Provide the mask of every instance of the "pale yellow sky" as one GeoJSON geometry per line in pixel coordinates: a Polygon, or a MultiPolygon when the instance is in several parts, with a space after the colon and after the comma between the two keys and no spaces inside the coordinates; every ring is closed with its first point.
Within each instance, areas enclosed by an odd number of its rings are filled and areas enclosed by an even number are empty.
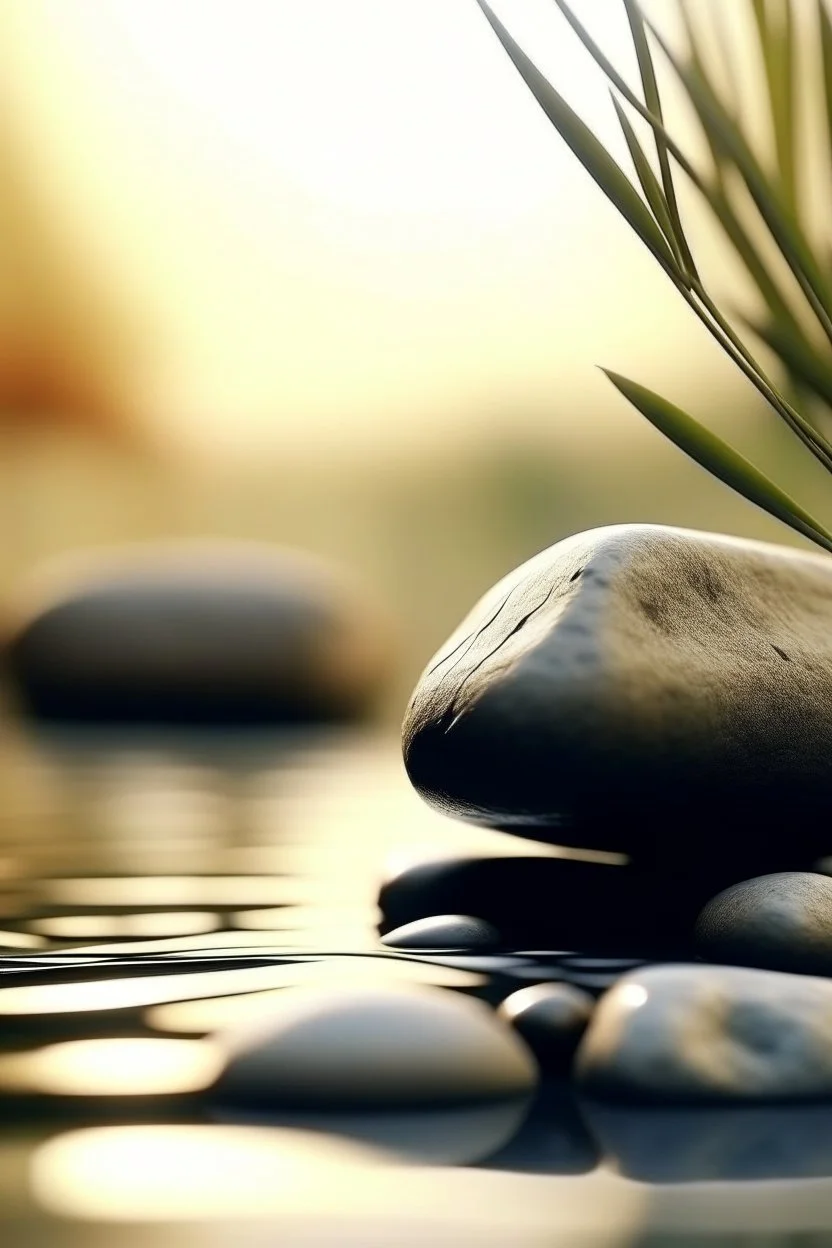
{"type": "MultiPolygon", "coordinates": [[[[221,455],[269,453],[289,441],[335,448],[462,432],[523,402],[563,419],[576,392],[616,405],[595,365],[602,362],[657,386],[699,370],[704,360],[730,374],[665,280],[551,129],[511,67],[473,0],[7,0],[0,15],[8,96],[18,101],[17,130],[37,153],[40,192],[59,210],[66,238],[108,276],[149,327],[152,350],[123,381],[138,412],[179,445],[221,455]]],[[[494,7],[582,115],[612,143],[618,142],[605,84],[549,0],[494,0],[494,7]]],[[[620,64],[632,64],[620,0],[576,0],[575,6],[620,64]]]]}

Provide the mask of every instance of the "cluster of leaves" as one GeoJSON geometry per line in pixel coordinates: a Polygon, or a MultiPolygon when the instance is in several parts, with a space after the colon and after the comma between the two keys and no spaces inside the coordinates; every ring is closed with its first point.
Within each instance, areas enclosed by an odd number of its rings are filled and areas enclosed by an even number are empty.
{"type": "MultiPolygon", "coordinates": [[[[748,7],[749,30],[757,32],[763,86],[773,139],[773,159],[762,160],[744,129],[736,100],[728,100],[685,0],[676,0],[676,11],[686,35],[684,50],[673,49],[633,0],[623,0],[641,77],[641,97],[631,89],[564,0],[553,0],[610,83],[614,105],[632,161],[637,181],[631,181],[609,152],[529,58],[483,0],[477,0],[503,46],[553,126],[642,241],[702,323],[811,455],[832,472],[832,444],[826,435],[832,413],[832,259],[813,241],[803,213],[798,150],[798,85],[803,74],[815,72],[822,89],[828,142],[824,155],[827,192],[832,184],[832,20],[823,0],[805,0],[818,38],[798,40],[794,0],[731,0],[748,7]],[[753,317],[728,314],[704,284],[683,226],[674,179],[681,174],[693,185],[754,285],[762,312],[753,317]],[[707,168],[698,168],[666,129],[653,50],[658,50],[684,91],[706,138],[707,168]],[[777,385],[760,364],[748,342],[764,344],[777,358],[787,385],[777,385]],[[641,143],[633,123],[633,113],[647,123],[648,144],[641,143]],[[747,204],[755,216],[749,223],[747,204]]],[[[832,551],[832,534],[738,452],[684,411],[636,382],[604,370],[621,393],[666,436],[712,474],[825,549],[832,551]]],[[[737,51],[722,28],[726,64],[737,51]]]]}

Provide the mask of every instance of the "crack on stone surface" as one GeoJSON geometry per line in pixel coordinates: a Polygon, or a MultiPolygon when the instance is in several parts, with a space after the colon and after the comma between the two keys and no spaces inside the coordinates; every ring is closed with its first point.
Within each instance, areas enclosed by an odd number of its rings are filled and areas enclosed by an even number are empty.
{"type": "Polygon", "coordinates": [[[465,638],[451,651],[440,659],[425,673],[425,677],[432,675],[449,659],[468,643],[468,649],[458,656],[455,662],[444,675],[447,676],[458,664],[476,641],[496,620],[508,602],[517,587],[515,584],[508,592],[494,613],[479,630],[476,630],[465,638]]]}
{"type": "Polygon", "coordinates": [[[780,658],[787,662],[791,662],[792,661],[789,655],[782,649],[779,646],[772,644],[772,649],[778,654],[780,658]]]}
{"type": "Polygon", "coordinates": [[[461,695],[465,686],[481,667],[491,659],[505,644],[508,640],[519,632],[535,614],[541,610],[548,603],[558,585],[553,585],[542,600],[521,618],[515,626],[500,640],[498,644],[481,659],[474,666],[466,675],[458,688],[449,712],[455,716],[445,731],[446,735],[458,720],[460,714],[455,714],[461,695]]]}

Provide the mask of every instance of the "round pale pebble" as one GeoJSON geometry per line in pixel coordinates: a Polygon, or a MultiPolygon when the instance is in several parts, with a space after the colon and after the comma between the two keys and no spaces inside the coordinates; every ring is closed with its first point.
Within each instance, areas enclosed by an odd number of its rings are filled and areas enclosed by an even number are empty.
{"type": "Polygon", "coordinates": [[[226,1065],[215,1086],[216,1097],[223,1105],[263,1111],[286,1108],[371,1110],[463,1104],[531,1094],[537,1082],[537,1065],[524,1043],[482,1003],[441,989],[356,989],[328,990],[317,988],[286,989],[272,1019],[228,1032],[219,1038],[227,1053],[226,1065]]]}

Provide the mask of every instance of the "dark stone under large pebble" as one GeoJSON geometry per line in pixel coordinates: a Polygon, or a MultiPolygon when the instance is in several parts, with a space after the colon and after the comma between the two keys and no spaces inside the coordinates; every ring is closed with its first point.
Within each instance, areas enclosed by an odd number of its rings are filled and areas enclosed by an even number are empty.
{"type": "Polygon", "coordinates": [[[378,616],[337,574],[311,557],[291,551],[249,544],[195,542],[176,545],[125,548],[87,561],[60,561],[20,591],[16,623],[5,640],[5,665],[24,708],[41,719],[54,721],[168,724],[284,724],[350,721],[364,716],[374,706],[386,666],[386,647],[378,616]]]}
{"type": "Polygon", "coordinates": [[[832,562],[828,557],[736,538],[651,525],[618,525],[569,537],[521,566],[488,592],[421,675],[402,727],[408,775],[422,796],[446,813],[546,841],[623,851],[653,862],[673,864],[682,845],[687,859],[731,861],[734,880],[767,871],[805,867],[829,848],[828,812],[832,798],[832,644],[832,562]]]}
{"type": "Polygon", "coordinates": [[[695,935],[697,951],[706,960],[818,975],[832,975],[832,877],[808,872],[783,872],[747,880],[730,887],[711,900],[702,911],[696,924],[695,935]]]}
{"type": "Polygon", "coordinates": [[[476,916],[495,926],[505,946],[513,948],[665,956],[690,956],[694,922],[704,903],[726,882],[720,862],[710,864],[704,877],[687,868],[682,856],[675,875],[575,859],[531,856],[495,857],[428,860],[399,872],[383,883],[378,897],[384,933],[436,914],[458,913],[476,916]]]}

